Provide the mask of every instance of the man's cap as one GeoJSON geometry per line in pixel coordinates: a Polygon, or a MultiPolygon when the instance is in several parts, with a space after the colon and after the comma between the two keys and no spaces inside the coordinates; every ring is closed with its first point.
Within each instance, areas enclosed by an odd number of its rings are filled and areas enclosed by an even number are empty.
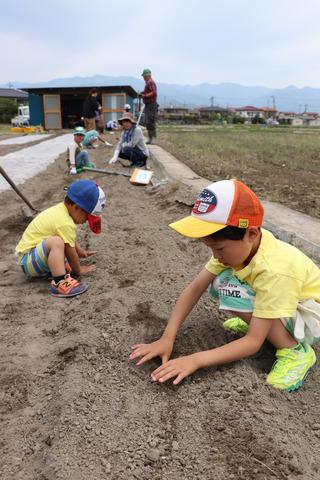
{"type": "Polygon", "coordinates": [[[143,76],[147,75],[151,75],[151,70],[147,68],[143,70],[142,75],[143,76]]]}
{"type": "Polygon", "coordinates": [[[80,135],[85,136],[86,132],[84,128],[80,126],[81,127],[76,127],[73,133],[73,135],[80,135]]]}
{"type": "Polygon", "coordinates": [[[232,180],[224,180],[213,183],[206,187],[200,194],[192,210],[191,215],[168,225],[182,235],[193,238],[201,238],[212,234],[228,226],[232,226],[240,228],[259,227],[262,225],[264,209],[260,201],[253,191],[240,181],[234,179],[232,180]]]}
{"type": "Polygon", "coordinates": [[[88,221],[90,229],[95,233],[101,233],[101,219],[100,217],[106,204],[106,198],[103,190],[93,181],[85,179],[80,179],[70,184],[67,190],[67,197],[83,210],[88,213],[88,221]]]}
{"type": "Polygon", "coordinates": [[[123,121],[126,120],[130,121],[132,124],[136,124],[136,121],[135,121],[130,113],[125,113],[122,117],[118,119],[118,123],[122,124],[123,121]]]}

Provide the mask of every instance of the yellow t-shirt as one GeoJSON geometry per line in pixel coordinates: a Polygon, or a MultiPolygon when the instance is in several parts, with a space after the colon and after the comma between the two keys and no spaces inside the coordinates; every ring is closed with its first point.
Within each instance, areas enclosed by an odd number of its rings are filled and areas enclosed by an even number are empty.
{"type": "MultiPolygon", "coordinates": [[[[268,231],[262,229],[262,238],[257,252],[248,265],[234,270],[234,275],[242,281],[247,282],[256,293],[254,305],[253,315],[262,318],[274,318],[291,317],[295,315],[298,302],[308,299],[313,299],[320,303],[320,269],[304,254],[293,246],[277,239],[268,231]]],[[[210,273],[217,275],[228,267],[219,262],[212,256],[205,267],[210,273]]]]}
{"type": "Polygon", "coordinates": [[[20,241],[16,248],[16,252],[19,254],[24,254],[33,248],[42,241],[53,236],[58,236],[62,238],[65,244],[69,244],[71,247],[75,247],[76,237],[76,226],[64,203],[60,203],[43,211],[30,223],[24,232],[20,241]]]}

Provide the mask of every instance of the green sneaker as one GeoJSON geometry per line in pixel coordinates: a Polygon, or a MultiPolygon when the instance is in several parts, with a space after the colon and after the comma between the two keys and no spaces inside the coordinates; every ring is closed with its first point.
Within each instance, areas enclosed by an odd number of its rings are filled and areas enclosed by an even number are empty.
{"type": "Polygon", "coordinates": [[[224,329],[243,336],[247,334],[248,328],[248,324],[243,320],[239,317],[233,317],[223,322],[223,325],[224,329]]]}
{"type": "Polygon", "coordinates": [[[309,370],[316,362],[316,355],[313,349],[307,344],[305,348],[301,343],[296,346],[297,347],[277,349],[276,356],[277,359],[271,371],[267,377],[266,382],[275,388],[290,392],[295,390],[302,386],[304,380],[309,370]]]}

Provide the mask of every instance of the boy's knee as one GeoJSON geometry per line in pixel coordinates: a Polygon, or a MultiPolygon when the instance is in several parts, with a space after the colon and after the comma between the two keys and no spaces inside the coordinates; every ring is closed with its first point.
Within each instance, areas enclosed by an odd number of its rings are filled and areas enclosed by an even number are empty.
{"type": "Polygon", "coordinates": [[[53,236],[45,240],[46,246],[48,251],[53,248],[59,248],[63,249],[66,247],[62,238],[58,236],[53,236]]]}

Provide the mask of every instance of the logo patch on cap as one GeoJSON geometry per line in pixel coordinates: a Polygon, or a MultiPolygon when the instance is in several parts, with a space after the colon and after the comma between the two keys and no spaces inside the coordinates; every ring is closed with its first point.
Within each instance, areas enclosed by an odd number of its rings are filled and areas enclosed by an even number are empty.
{"type": "Polygon", "coordinates": [[[248,219],[245,219],[239,218],[238,225],[239,228],[247,228],[249,227],[249,223],[248,219]]]}
{"type": "Polygon", "coordinates": [[[207,189],[204,189],[201,193],[193,207],[192,212],[193,214],[197,215],[206,214],[211,212],[216,208],[217,204],[217,199],[215,194],[211,191],[207,189]]]}

